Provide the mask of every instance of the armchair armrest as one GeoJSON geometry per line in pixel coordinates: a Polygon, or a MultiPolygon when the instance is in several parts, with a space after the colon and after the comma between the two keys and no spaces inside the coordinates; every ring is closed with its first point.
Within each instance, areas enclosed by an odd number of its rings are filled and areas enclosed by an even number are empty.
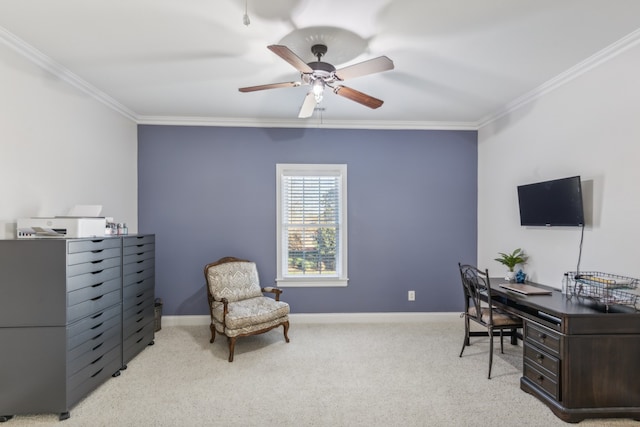
{"type": "Polygon", "coordinates": [[[275,300],[278,301],[279,301],[280,294],[284,291],[283,290],[279,288],[273,287],[263,287],[262,290],[262,292],[269,293],[273,293],[275,296],[275,300]]]}

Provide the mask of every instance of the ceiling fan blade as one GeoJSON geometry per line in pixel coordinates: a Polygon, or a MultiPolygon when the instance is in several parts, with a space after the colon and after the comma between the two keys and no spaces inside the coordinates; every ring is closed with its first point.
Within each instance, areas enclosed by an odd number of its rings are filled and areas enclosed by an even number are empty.
{"type": "Polygon", "coordinates": [[[379,108],[383,103],[383,101],[361,92],[347,87],[340,85],[334,88],[334,93],[361,104],[373,109],[379,108]]]}
{"type": "Polygon", "coordinates": [[[284,82],[280,83],[276,83],[247,87],[239,88],[239,92],[250,92],[271,89],[287,87],[297,87],[302,84],[299,82],[284,82]]]}
{"type": "Polygon", "coordinates": [[[306,118],[311,117],[315,108],[317,104],[313,91],[309,91],[305,98],[305,99],[299,113],[298,118],[306,118]]]}
{"type": "Polygon", "coordinates": [[[269,45],[268,48],[273,52],[289,63],[299,71],[302,73],[310,73],[314,70],[298,56],[292,51],[287,47],[283,45],[269,45]]]}
{"type": "Polygon", "coordinates": [[[394,68],[394,64],[392,60],[385,56],[376,58],[351,65],[337,70],[335,73],[339,80],[345,80],[369,74],[390,70],[394,68]]]}

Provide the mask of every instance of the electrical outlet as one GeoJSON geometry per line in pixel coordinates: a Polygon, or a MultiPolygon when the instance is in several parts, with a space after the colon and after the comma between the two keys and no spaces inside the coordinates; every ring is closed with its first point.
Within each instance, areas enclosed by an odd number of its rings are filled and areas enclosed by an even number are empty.
{"type": "Polygon", "coordinates": [[[408,292],[408,301],[415,301],[415,291],[411,290],[409,291],[408,292]]]}

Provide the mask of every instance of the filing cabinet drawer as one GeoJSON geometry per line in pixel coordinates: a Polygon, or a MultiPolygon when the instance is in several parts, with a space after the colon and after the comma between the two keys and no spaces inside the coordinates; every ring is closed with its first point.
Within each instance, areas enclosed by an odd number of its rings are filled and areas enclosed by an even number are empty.
{"type": "Polygon", "coordinates": [[[528,343],[525,343],[523,352],[525,363],[528,363],[540,370],[544,369],[547,374],[557,380],[560,370],[560,363],[559,359],[551,355],[528,343]]]}
{"type": "Polygon", "coordinates": [[[150,244],[155,242],[155,235],[144,235],[140,236],[128,236],[123,239],[123,244],[125,247],[150,244]]]}
{"type": "Polygon", "coordinates": [[[153,270],[155,265],[153,257],[150,259],[143,260],[135,263],[125,264],[123,267],[123,274],[126,275],[143,272],[143,271],[148,269],[153,270]]]}
{"type": "Polygon", "coordinates": [[[130,292],[130,290],[135,290],[133,286],[129,288],[125,288],[125,297],[123,300],[123,309],[125,312],[129,309],[133,307],[137,307],[141,306],[140,302],[147,300],[147,304],[151,304],[151,301],[153,301],[154,293],[154,289],[145,289],[135,292],[130,292]]]}
{"type": "Polygon", "coordinates": [[[78,240],[70,241],[68,245],[68,253],[71,254],[81,252],[88,252],[102,250],[112,248],[121,248],[121,242],[119,238],[106,238],[104,239],[82,240],[78,240]]]}
{"type": "Polygon", "coordinates": [[[93,390],[108,379],[122,367],[120,355],[120,347],[118,347],[116,352],[112,353],[113,358],[106,361],[95,370],[92,375],[89,375],[84,381],[79,383],[77,387],[69,390],[67,394],[67,401],[68,407],[72,407],[93,390]]]}
{"type": "Polygon", "coordinates": [[[136,246],[132,247],[126,248],[124,253],[123,262],[124,264],[128,264],[138,262],[145,259],[150,259],[155,257],[155,252],[152,244],[149,248],[140,248],[136,246]],[[131,253],[127,253],[128,249],[131,253]]]}
{"type": "Polygon", "coordinates": [[[99,295],[91,299],[67,308],[67,313],[68,321],[72,322],[76,320],[100,311],[115,304],[121,307],[121,291],[119,288],[113,291],[99,295]]]}
{"type": "Polygon", "coordinates": [[[72,306],[82,302],[87,301],[105,294],[112,291],[120,289],[120,282],[119,277],[108,281],[99,283],[70,292],[67,295],[67,306],[72,306]]]}
{"type": "Polygon", "coordinates": [[[106,269],[70,277],[67,279],[67,291],[70,292],[85,287],[94,285],[103,282],[105,282],[111,279],[119,278],[121,273],[119,265],[116,267],[106,268],[106,269]]]}
{"type": "MultiPolygon", "coordinates": [[[[154,283],[154,279],[155,273],[153,267],[142,271],[131,274],[125,275],[123,279],[123,286],[126,287],[136,283],[139,283],[143,281],[147,281],[147,283],[154,283]]],[[[154,286],[152,284],[148,286],[154,286]]]]}
{"type": "Polygon", "coordinates": [[[533,343],[537,346],[557,356],[560,354],[560,340],[561,336],[557,333],[540,325],[530,322],[525,322],[525,341],[533,343]]]}
{"type": "Polygon", "coordinates": [[[105,259],[112,258],[120,258],[121,252],[120,247],[116,248],[104,249],[99,250],[69,254],[67,258],[67,265],[71,266],[79,264],[97,262],[105,259]]]}
{"type": "Polygon", "coordinates": [[[78,370],[76,373],[68,377],[68,385],[69,389],[74,389],[83,383],[91,380],[96,377],[104,375],[109,376],[118,371],[120,366],[121,350],[121,346],[115,346],[107,352],[99,356],[87,363],[87,365],[78,370]],[[109,365],[113,365],[114,360],[116,361],[115,368],[105,370],[109,365]]]}
{"type": "Polygon", "coordinates": [[[68,326],[67,331],[68,342],[67,346],[68,350],[72,349],[88,340],[91,340],[115,325],[121,325],[121,304],[117,304],[91,316],[80,320],[68,326]]]}
{"type": "Polygon", "coordinates": [[[556,401],[560,401],[560,390],[558,380],[552,376],[548,374],[543,370],[539,370],[532,366],[527,362],[525,360],[523,372],[523,376],[528,379],[537,386],[553,397],[556,401]]]}
{"type": "Polygon", "coordinates": [[[69,350],[67,354],[67,359],[70,361],[74,360],[86,353],[90,351],[94,351],[100,348],[108,348],[112,347],[107,343],[111,340],[121,341],[122,337],[121,335],[122,331],[121,325],[116,322],[111,322],[111,324],[101,332],[94,332],[91,336],[72,349],[69,350]]]}
{"type": "MultiPolygon", "coordinates": [[[[93,345],[73,359],[72,360],[69,354],[67,365],[67,375],[72,375],[102,357],[115,347],[119,347],[121,343],[121,337],[120,333],[117,333],[117,326],[107,331],[104,336],[106,338],[97,340],[97,342],[89,342],[93,345]]],[[[84,345],[79,347],[77,348],[84,347],[84,345]]]]}
{"type": "Polygon", "coordinates": [[[154,309],[153,304],[144,303],[146,304],[144,306],[136,307],[127,311],[124,316],[123,325],[123,337],[126,338],[131,334],[138,330],[143,325],[154,320],[154,309]]]}
{"type": "Polygon", "coordinates": [[[130,360],[152,342],[154,338],[154,325],[152,321],[140,328],[134,333],[124,340],[123,349],[123,358],[125,362],[130,360]]]}
{"type": "Polygon", "coordinates": [[[121,266],[121,258],[117,257],[112,257],[110,258],[100,259],[95,261],[82,263],[71,265],[67,267],[67,273],[68,277],[71,277],[87,273],[95,273],[109,268],[121,266]]]}

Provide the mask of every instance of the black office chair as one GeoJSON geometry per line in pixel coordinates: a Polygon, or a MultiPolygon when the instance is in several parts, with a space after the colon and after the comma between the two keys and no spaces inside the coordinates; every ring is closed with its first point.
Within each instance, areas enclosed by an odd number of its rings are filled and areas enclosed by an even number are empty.
{"type": "Polygon", "coordinates": [[[522,320],[493,306],[491,294],[491,287],[488,270],[482,271],[473,266],[458,263],[462,282],[465,302],[465,311],[460,315],[465,317],[465,335],[463,345],[459,357],[462,357],[465,347],[470,345],[470,321],[473,321],[487,329],[485,335],[489,335],[489,349],[490,349],[488,378],[491,379],[491,372],[493,356],[493,331],[499,331],[501,353],[504,353],[503,338],[503,331],[509,330],[512,337],[516,336],[517,330],[523,326],[522,320]]]}

